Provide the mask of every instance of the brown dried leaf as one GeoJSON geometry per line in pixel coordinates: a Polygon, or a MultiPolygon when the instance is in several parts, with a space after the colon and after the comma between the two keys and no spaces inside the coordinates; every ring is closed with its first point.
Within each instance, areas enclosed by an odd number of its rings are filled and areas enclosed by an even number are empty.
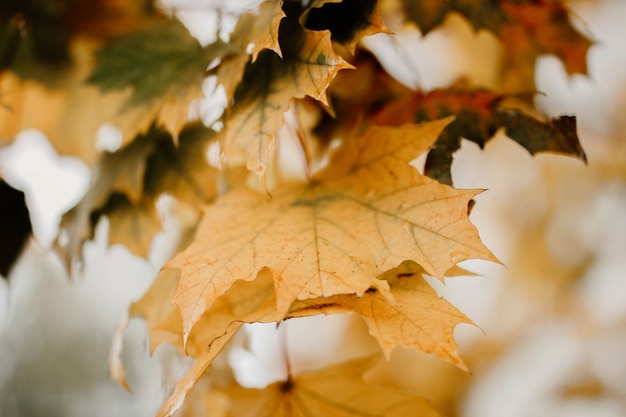
{"type": "Polygon", "coordinates": [[[450,170],[454,154],[460,147],[462,137],[477,144],[482,148],[500,128],[504,128],[507,135],[533,154],[540,152],[554,152],[574,156],[586,162],[586,157],[578,138],[576,128],[576,118],[572,116],[562,116],[549,121],[539,113],[533,114],[527,111],[522,100],[512,104],[515,95],[495,93],[484,89],[470,88],[461,82],[450,88],[433,90],[427,93],[419,91],[411,94],[405,94],[388,102],[373,117],[376,122],[387,125],[398,125],[413,121],[435,120],[443,116],[455,115],[455,119],[444,131],[429,154],[426,164],[426,170],[429,176],[447,184],[452,183],[450,170]]]}
{"type": "Polygon", "coordinates": [[[502,25],[506,22],[506,18],[500,9],[498,3],[491,0],[424,0],[420,1],[410,0],[401,0],[404,7],[405,14],[407,19],[416,23],[424,35],[428,34],[432,30],[441,25],[449,12],[457,12],[466,17],[476,29],[487,29],[495,33],[498,33],[502,25]]]}

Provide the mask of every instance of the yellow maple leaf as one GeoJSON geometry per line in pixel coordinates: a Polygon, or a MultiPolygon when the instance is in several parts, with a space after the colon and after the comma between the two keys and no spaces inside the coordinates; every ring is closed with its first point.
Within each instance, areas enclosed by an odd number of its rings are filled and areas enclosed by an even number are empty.
{"type": "Polygon", "coordinates": [[[155,417],[160,417],[171,416],[182,406],[183,402],[188,394],[193,388],[196,382],[206,370],[215,357],[219,354],[234,335],[241,325],[241,322],[229,328],[227,332],[220,336],[200,354],[196,357],[194,362],[184,377],[179,380],[172,395],[165,402],[155,417]]]}
{"type": "Polygon", "coordinates": [[[252,282],[238,281],[221,297],[213,305],[202,317],[187,339],[186,346],[183,346],[183,330],[181,313],[171,301],[178,279],[178,270],[162,270],[150,289],[140,300],[132,304],[129,310],[130,315],[142,317],[147,321],[150,338],[151,351],[161,344],[169,343],[177,347],[180,352],[194,357],[194,363],[185,376],[179,381],[171,395],[161,409],[158,416],[171,415],[181,406],[184,399],[204,372],[244,323],[280,321],[282,317],[275,310],[275,294],[271,275],[268,270],[262,270],[256,280],[252,282]]]}
{"type": "MultiPolygon", "coordinates": [[[[444,300],[438,297],[432,288],[415,274],[423,273],[423,269],[414,263],[407,262],[380,276],[390,282],[395,303],[391,303],[375,292],[367,292],[361,297],[344,295],[295,303],[285,316],[278,314],[275,308],[275,294],[272,276],[267,269],[262,270],[253,282],[238,281],[206,311],[200,320],[194,327],[187,341],[186,353],[194,357],[194,363],[186,375],[180,380],[171,396],[163,406],[159,415],[170,415],[179,408],[185,398],[215,358],[225,347],[243,323],[260,322],[277,322],[284,318],[289,319],[322,314],[342,313],[356,311],[364,317],[373,335],[378,338],[386,354],[397,345],[432,353],[465,369],[452,338],[452,332],[456,324],[469,321],[465,316],[444,300]]],[[[185,352],[183,345],[183,327],[181,313],[170,301],[174,293],[179,276],[179,270],[163,270],[147,293],[137,302],[132,304],[129,314],[146,318],[149,329],[151,352],[160,344],[169,343],[177,347],[181,353],[185,352]]]]}
{"type": "Polygon", "coordinates": [[[265,49],[258,54],[256,61],[248,66],[234,98],[234,104],[225,117],[225,123],[220,140],[222,155],[230,166],[244,164],[263,180],[267,163],[272,155],[276,131],[284,124],[284,113],[290,106],[292,99],[308,96],[327,104],[326,89],[339,70],[352,67],[335,53],[332,47],[329,31],[312,31],[304,29],[296,19],[281,19],[280,32],[282,59],[276,52],[265,49]]]}
{"type": "Polygon", "coordinates": [[[246,13],[240,17],[230,37],[230,43],[239,49],[241,53],[224,58],[217,70],[218,82],[224,87],[228,103],[232,100],[236,87],[241,80],[247,63],[256,61],[259,53],[264,49],[269,49],[282,56],[278,38],[278,32],[280,21],[285,15],[281,7],[281,2],[276,0],[270,0],[262,3],[256,12],[246,13]],[[253,47],[248,51],[249,44],[253,47]]]}
{"type": "Polygon", "coordinates": [[[361,376],[379,361],[378,355],[374,355],[331,366],[318,371],[303,373],[282,382],[275,383],[263,389],[249,389],[238,387],[224,390],[231,398],[231,417],[303,417],[316,416],[339,417],[366,416],[371,417],[397,417],[411,416],[436,417],[440,415],[425,399],[407,394],[395,389],[379,385],[370,385],[361,376]]]}
{"type": "Polygon", "coordinates": [[[150,352],[153,353],[156,348],[161,344],[168,343],[178,348],[181,353],[183,353],[180,312],[176,306],[171,302],[179,277],[179,271],[175,270],[162,270],[158,275],[146,293],[137,301],[131,304],[129,308],[129,316],[140,317],[145,319],[147,324],[150,344],[150,352]]]}
{"type": "Polygon", "coordinates": [[[17,134],[24,129],[33,128],[42,131],[60,154],[77,156],[90,164],[96,159],[98,152],[95,146],[96,132],[103,123],[112,121],[114,114],[108,110],[121,104],[126,97],[119,94],[107,97],[105,101],[98,101],[98,112],[83,103],[101,100],[97,88],[83,85],[82,81],[88,73],[88,69],[82,68],[88,56],[95,49],[93,45],[73,43],[72,53],[78,55],[76,68],[62,74],[64,88],[49,89],[44,83],[34,80],[23,80],[9,70],[0,74],[0,88],[2,103],[11,111],[0,111],[0,142],[10,143],[17,134]],[[34,112],[33,109],[42,109],[34,112]]]}
{"type": "Polygon", "coordinates": [[[314,300],[308,300],[294,303],[287,317],[299,317],[311,315],[311,311],[326,314],[357,312],[363,317],[371,334],[378,340],[388,360],[392,350],[397,346],[415,349],[427,353],[431,353],[456,365],[467,372],[469,370],[459,355],[453,333],[457,323],[473,323],[465,315],[443,298],[439,297],[431,286],[419,275],[425,271],[413,262],[406,262],[380,276],[390,284],[393,301],[388,300],[377,291],[370,290],[360,297],[353,295],[342,295],[314,300]]]}
{"type": "Polygon", "coordinates": [[[279,313],[286,313],[294,301],[343,294],[361,294],[374,287],[384,296],[391,299],[388,282],[375,277],[407,260],[414,260],[429,274],[441,279],[450,268],[459,262],[471,258],[498,260],[483,244],[468,217],[468,202],[480,191],[474,190],[458,190],[422,176],[409,162],[428,149],[451,118],[420,125],[409,124],[399,127],[370,126],[366,131],[347,140],[344,147],[336,153],[327,168],[310,183],[285,184],[273,192],[274,198],[245,188],[236,189],[222,196],[214,205],[207,207],[194,242],[183,252],[179,253],[166,267],[181,269],[181,278],[173,299],[182,312],[184,334],[188,335],[194,325],[221,295],[238,279],[253,281],[261,269],[268,268],[272,272],[276,290],[276,302],[279,313]]]}
{"type": "Polygon", "coordinates": [[[275,312],[275,298],[272,277],[268,270],[261,271],[257,279],[252,282],[238,281],[221,297],[213,305],[202,317],[187,339],[187,344],[183,346],[183,336],[182,317],[179,309],[171,303],[179,278],[179,270],[161,270],[153,284],[140,300],[130,305],[129,312],[131,316],[143,317],[147,321],[150,338],[150,346],[151,352],[164,342],[176,346],[180,353],[196,357],[202,357],[208,347],[224,335],[233,335],[243,323],[280,321],[282,317],[275,312]]]}

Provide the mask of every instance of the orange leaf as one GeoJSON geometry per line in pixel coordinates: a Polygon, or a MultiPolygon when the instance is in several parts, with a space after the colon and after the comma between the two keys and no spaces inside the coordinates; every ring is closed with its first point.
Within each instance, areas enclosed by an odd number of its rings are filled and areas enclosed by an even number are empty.
{"type": "Polygon", "coordinates": [[[566,71],[570,74],[579,73],[586,74],[587,70],[586,58],[587,52],[592,43],[571,24],[569,11],[561,0],[503,0],[499,1],[485,0],[431,0],[423,1],[403,0],[407,19],[415,21],[425,34],[443,22],[448,12],[455,11],[466,17],[476,29],[486,29],[499,36],[503,43],[505,59],[503,71],[503,84],[508,91],[528,91],[534,89],[534,71],[536,59],[542,54],[554,54],[564,63],[566,71]]]}
{"type": "Polygon", "coordinates": [[[534,86],[534,70],[537,57],[544,54],[554,54],[562,61],[568,74],[580,73],[587,74],[587,51],[593,43],[571,25],[568,9],[560,1],[548,0],[537,0],[532,2],[502,2],[500,6],[507,16],[509,22],[503,26],[500,35],[505,46],[505,71],[504,86],[510,90],[522,90],[534,86]]]}

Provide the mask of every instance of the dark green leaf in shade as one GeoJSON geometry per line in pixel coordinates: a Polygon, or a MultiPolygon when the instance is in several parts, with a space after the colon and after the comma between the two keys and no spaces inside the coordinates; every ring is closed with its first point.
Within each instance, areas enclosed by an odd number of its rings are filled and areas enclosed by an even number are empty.
{"type": "Polygon", "coordinates": [[[105,153],[97,165],[89,191],[80,202],[63,216],[62,225],[67,235],[68,244],[59,247],[68,268],[73,258],[79,259],[83,243],[93,237],[95,227],[102,216],[109,217],[109,242],[124,244],[134,253],[141,256],[147,256],[153,236],[161,229],[161,221],[156,209],[156,199],[165,192],[186,203],[197,205],[211,201],[217,193],[217,170],[209,165],[206,155],[209,144],[214,140],[215,132],[197,123],[184,127],[179,136],[179,144],[175,145],[171,135],[161,128],[153,125],[145,135],[139,135],[130,143],[115,153],[105,153]]]}
{"type": "Polygon", "coordinates": [[[54,68],[69,63],[69,46],[70,32],[66,26],[61,23],[67,8],[67,0],[5,0],[0,5],[0,70],[11,69],[26,77],[30,76],[36,64],[48,65],[54,68]]]}
{"type": "Polygon", "coordinates": [[[217,169],[209,164],[207,157],[208,146],[215,140],[216,132],[204,126],[200,123],[194,123],[186,126],[179,135],[178,144],[174,145],[173,141],[160,141],[153,154],[148,158],[144,182],[144,199],[155,199],[163,193],[167,193],[187,203],[194,204],[209,203],[217,195],[217,169]]]}
{"type": "Polygon", "coordinates": [[[119,244],[123,245],[131,252],[139,256],[147,257],[153,238],[162,229],[161,220],[156,207],[153,201],[147,204],[142,201],[134,205],[125,194],[114,192],[103,207],[91,214],[90,222],[93,228],[102,216],[106,216],[109,221],[109,244],[119,244]]]}
{"type": "Polygon", "coordinates": [[[112,153],[106,152],[97,163],[92,176],[92,180],[88,191],[80,202],[62,216],[61,225],[66,238],[64,243],[57,241],[57,248],[67,268],[70,269],[73,261],[81,259],[82,249],[84,242],[92,238],[99,216],[93,213],[100,213],[102,208],[106,205],[110,197],[114,193],[124,194],[129,200],[138,201],[142,198],[143,182],[147,158],[153,152],[159,141],[169,139],[169,135],[157,129],[153,125],[145,135],[139,135],[131,142],[116,152],[112,153]]]}
{"type": "Polygon", "coordinates": [[[4,180],[0,179],[0,275],[6,278],[16,260],[19,256],[27,240],[32,232],[29,211],[26,205],[24,193],[11,187],[4,180]]]}
{"type": "Polygon", "coordinates": [[[3,0],[0,4],[0,70],[10,69],[21,77],[41,81],[50,87],[60,87],[60,79],[64,76],[63,70],[69,70],[76,61],[72,48],[78,38],[109,42],[114,37],[145,29],[153,22],[166,20],[166,16],[156,8],[153,0],[3,0]]]}

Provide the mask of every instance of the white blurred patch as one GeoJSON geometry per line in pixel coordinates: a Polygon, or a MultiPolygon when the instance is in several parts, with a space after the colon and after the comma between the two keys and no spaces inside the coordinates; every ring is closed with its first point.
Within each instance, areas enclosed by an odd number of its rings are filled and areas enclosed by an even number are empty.
{"type": "Polygon", "coordinates": [[[20,133],[11,146],[0,149],[0,165],[2,169],[1,173],[8,183],[25,193],[26,200],[30,213],[34,236],[41,246],[48,248],[58,232],[58,227],[62,214],[78,202],[86,190],[89,183],[90,173],[88,167],[77,158],[68,156],[59,156],[44,135],[34,130],[28,130],[20,133]]]}
{"type": "Polygon", "coordinates": [[[96,149],[100,151],[104,151],[113,152],[117,151],[120,147],[123,139],[123,135],[120,129],[114,125],[109,123],[104,123],[98,130],[96,134],[96,149]]]}
{"type": "Polygon", "coordinates": [[[496,417],[524,417],[530,414],[534,416],[551,416],[546,411],[552,409],[552,404],[555,400],[554,395],[564,383],[574,376],[578,366],[584,357],[586,350],[579,337],[573,332],[569,322],[550,322],[538,323],[527,333],[520,336],[512,348],[488,370],[483,370],[479,379],[472,384],[462,415],[467,416],[496,417]]]}
{"type": "Polygon", "coordinates": [[[444,24],[432,31],[425,38],[417,29],[405,30],[396,34],[377,34],[363,39],[363,44],[379,58],[386,71],[402,83],[411,88],[420,88],[427,91],[439,87],[448,86],[462,78],[469,78],[473,84],[484,86],[493,86],[496,81],[501,48],[495,37],[486,31],[475,32],[468,22],[456,15],[452,15],[445,19],[444,24]]]}
{"type": "Polygon", "coordinates": [[[247,347],[236,347],[228,352],[228,358],[238,382],[244,387],[255,388],[262,388],[274,382],[286,380],[287,376],[287,366],[285,352],[284,328],[277,328],[275,323],[256,323],[252,324],[245,324],[239,332],[243,331],[247,334],[248,340],[247,347]]]}

